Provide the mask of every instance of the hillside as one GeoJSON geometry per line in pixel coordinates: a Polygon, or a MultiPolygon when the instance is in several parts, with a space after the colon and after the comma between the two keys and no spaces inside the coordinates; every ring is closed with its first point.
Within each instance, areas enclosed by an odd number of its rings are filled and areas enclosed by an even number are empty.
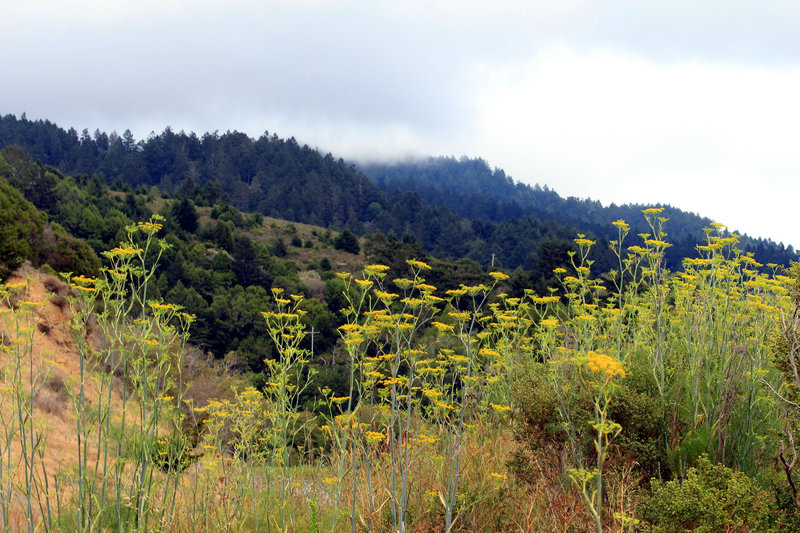
{"type": "MultiPolygon", "coordinates": [[[[0,354],[0,367],[4,378],[2,386],[4,401],[0,402],[0,417],[3,421],[6,435],[9,430],[9,422],[19,413],[13,412],[15,384],[21,384],[25,393],[31,392],[29,374],[37,376],[33,389],[33,415],[48,433],[47,442],[49,452],[43,459],[44,467],[53,473],[59,464],[75,464],[77,460],[75,441],[76,416],[70,400],[79,394],[80,363],[79,350],[70,325],[72,312],[67,301],[70,291],[66,283],[51,275],[44,274],[26,265],[16,270],[5,282],[7,287],[15,287],[14,296],[7,299],[5,291],[0,299],[0,311],[3,315],[0,325],[0,335],[4,346],[17,346],[16,350],[3,350],[0,354]],[[19,311],[14,317],[10,316],[13,310],[19,311]]],[[[99,393],[96,382],[90,380],[83,391],[89,403],[97,405],[99,393]]],[[[90,344],[102,343],[95,330],[87,339],[90,344]]],[[[114,407],[118,415],[121,408],[121,399],[115,396],[114,407]]],[[[89,451],[96,455],[96,447],[89,451]]],[[[20,453],[18,447],[13,453],[20,453]]]]}
{"type": "MultiPolygon", "coordinates": [[[[705,243],[705,231],[713,220],[666,205],[649,206],[632,204],[603,206],[600,202],[572,197],[564,198],[545,185],[529,185],[515,181],[500,168],[493,169],[482,159],[443,157],[431,157],[401,162],[364,164],[360,167],[386,194],[398,189],[417,193],[422,200],[434,206],[444,205],[460,216],[500,222],[525,216],[533,220],[550,220],[579,227],[581,231],[614,240],[613,221],[622,219],[631,224],[633,234],[650,232],[649,228],[641,216],[642,211],[650,207],[664,208],[662,215],[670,220],[666,230],[673,245],[667,254],[673,265],[681,258],[691,255],[696,245],[705,243]]],[[[786,265],[798,256],[792,247],[776,243],[768,239],[754,238],[743,235],[741,241],[742,250],[753,252],[762,262],[786,265]]]]}
{"type": "MultiPolygon", "coordinates": [[[[562,280],[572,290],[562,298],[527,292],[519,299],[502,292],[512,280],[503,272],[478,273],[476,284],[446,290],[432,285],[433,267],[420,260],[406,260],[404,277],[393,279],[389,265],[365,265],[359,277],[339,275],[345,308],[338,363],[349,378],[343,392],[315,381],[317,369],[302,341],[310,335],[302,321],[305,297],[275,287],[259,302],[274,349],[265,360],[266,378],[256,390],[218,366],[198,357],[184,332],[194,318],[169,303],[144,299],[151,287],[137,272],[139,264],[160,268],[147,257],[161,250],[161,223],[155,218],[127,229],[128,239],[106,256],[113,266],[94,279],[74,275],[69,284],[25,266],[0,287],[3,349],[0,359],[0,428],[4,432],[0,457],[0,525],[10,530],[263,531],[268,523],[287,531],[384,531],[481,531],[626,530],[639,523],[656,531],[688,530],[709,523],[712,531],[796,531],[800,516],[788,497],[789,485],[775,458],[796,390],[786,387],[783,398],[770,393],[769,383],[790,379],[796,333],[775,327],[799,305],[786,294],[800,279],[797,267],[791,277],[760,274],[751,259],[728,253],[732,240],[715,234],[705,257],[687,262],[687,271],[671,275],[658,265],[640,281],[655,290],[637,290],[634,264],[620,280],[630,287],[601,306],[591,303],[603,283],[582,266],[562,280]],[[314,389],[316,402],[303,401],[308,389],[314,389]],[[658,312],[667,328],[651,318],[658,312]]],[[[647,254],[631,258],[639,267],[663,253],[664,243],[652,240],[647,254]]],[[[578,239],[580,264],[584,264],[591,241],[578,239]]]]}
{"type": "MultiPolygon", "coordinates": [[[[147,164],[169,159],[155,150],[168,138],[190,148],[192,136],[168,131],[137,144],[129,135],[120,173],[62,171],[16,145],[0,149],[0,348],[0,529],[7,531],[446,531],[450,532],[575,531],[798,531],[800,513],[795,466],[800,381],[797,376],[800,264],[786,270],[765,265],[739,249],[738,238],[712,222],[702,245],[677,260],[667,255],[690,245],[692,216],[674,212],[680,228],[673,232],[666,208],[647,208],[638,222],[600,224],[612,211],[575,200],[575,217],[554,207],[523,204],[530,191],[475,161],[459,161],[453,171],[476,167],[478,176],[463,191],[490,191],[460,196],[439,185],[386,195],[352,167],[275,136],[253,140],[236,133],[204,136],[199,149],[218,147],[216,154],[185,155],[197,174],[172,183],[147,164]],[[240,210],[236,204],[261,198],[229,193],[245,182],[240,155],[258,145],[253,168],[266,164],[268,149],[283,147],[294,167],[274,170],[281,196],[298,183],[358,187],[338,196],[341,206],[317,210],[301,189],[265,209],[293,220],[240,210]],[[324,227],[301,221],[313,215],[338,221],[324,227]],[[503,202],[490,195],[496,180],[505,181],[503,202]],[[643,221],[653,232],[635,236],[643,221]]],[[[51,124],[15,120],[24,132],[52,134],[30,152],[69,169],[77,149],[95,146],[51,124]]],[[[88,160],[106,164],[116,157],[107,153],[88,160]]]]}
{"type": "MultiPolygon", "coordinates": [[[[0,119],[0,146],[19,145],[34,159],[58,168],[61,172],[110,184],[119,190],[157,187],[163,193],[191,198],[197,205],[212,205],[221,199],[240,210],[328,228],[348,228],[360,235],[380,233],[419,241],[427,254],[453,260],[466,257],[486,267],[493,263],[511,270],[518,268],[534,272],[534,277],[549,277],[547,251],[555,246],[567,251],[576,233],[584,233],[603,242],[613,240],[609,223],[624,217],[638,233],[642,227],[641,206],[602,206],[596,202],[562,198],[547,188],[539,190],[515,183],[500,170],[493,171],[481,160],[430,159],[421,163],[365,166],[380,188],[358,170],[356,166],[298,143],[293,137],[286,140],[266,133],[256,140],[238,132],[189,134],[168,129],[138,142],[128,130],[123,134],[65,130],[49,122],[6,115],[0,119]]],[[[673,246],[667,257],[673,267],[679,267],[678,258],[692,254],[695,245],[706,242],[702,228],[710,221],[667,206],[668,230],[673,246]]],[[[796,256],[794,251],[766,240],[744,239],[743,249],[754,252],[761,262],[785,265],[796,256]]],[[[609,270],[614,263],[605,245],[598,247],[596,269],[609,270]]]]}
{"type": "MultiPolygon", "coordinates": [[[[434,267],[430,279],[446,288],[458,288],[460,283],[473,283],[484,274],[479,265],[466,259],[451,262],[429,258],[416,240],[400,240],[379,235],[358,239],[348,230],[340,231],[267,217],[257,213],[246,214],[225,202],[202,206],[185,197],[179,200],[155,189],[115,190],[96,178],[66,176],[52,167],[36,162],[18,149],[8,148],[0,151],[0,187],[5,176],[22,189],[27,197],[9,184],[4,199],[10,207],[1,212],[4,232],[15,237],[0,241],[0,263],[6,263],[9,271],[26,260],[51,271],[97,275],[103,254],[126,238],[126,229],[158,212],[165,220],[160,234],[168,246],[160,258],[161,266],[149,291],[150,297],[176,303],[197,317],[191,328],[193,342],[203,350],[247,373],[255,384],[263,381],[264,357],[274,352],[261,312],[272,288],[277,287],[305,296],[303,324],[314,331],[314,357],[320,383],[338,390],[345,388],[345,368],[326,364],[336,359],[337,327],[342,324],[343,285],[336,272],[357,272],[368,262],[381,262],[392,266],[398,276],[406,268],[405,259],[429,260],[434,267]]],[[[310,337],[304,344],[311,347],[310,337]]]]}

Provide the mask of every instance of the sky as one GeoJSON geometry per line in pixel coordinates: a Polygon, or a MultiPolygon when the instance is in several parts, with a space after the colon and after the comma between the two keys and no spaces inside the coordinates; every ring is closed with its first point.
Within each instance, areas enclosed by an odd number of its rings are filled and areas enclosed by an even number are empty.
{"type": "Polygon", "coordinates": [[[2,3],[0,19],[7,21],[0,35],[0,113],[50,120],[65,128],[133,132],[138,140],[166,128],[197,132],[240,130],[256,138],[267,131],[359,162],[434,155],[480,157],[522,183],[547,185],[561,194],[613,203],[668,204],[723,222],[731,229],[800,247],[800,104],[800,3],[794,1],[400,0],[72,0],[29,0],[2,3]]]}

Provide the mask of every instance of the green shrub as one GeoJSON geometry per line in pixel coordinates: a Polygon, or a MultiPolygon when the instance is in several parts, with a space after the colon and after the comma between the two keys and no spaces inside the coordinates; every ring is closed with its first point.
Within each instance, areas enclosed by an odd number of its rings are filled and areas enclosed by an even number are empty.
{"type": "Polygon", "coordinates": [[[622,426],[622,431],[614,442],[613,454],[635,461],[637,470],[646,478],[659,474],[662,478],[670,473],[664,442],[666,420],[663,414],[664,410],[652,374],[652,369],[646,359],[633,352],[627,359],[628,374],[617,391],[613,402],[610,407],[610,418],[622,426]]]}
{"type": "Polygon", "coordinates": [[[646,504],[645,518],[647,522],[646,531],[653,533],[666,533],[690,531],[696,533],[730,531],[742,532],[751,531],[769,531],[772,527],[775,514],[768,493],[758,487],[755,481],[743,473],[734,471],[724,465],[712,464],[706,455],[699,457],[697,466],[689,469],[686,479],[664,482],[656,479],[652,481],[651,498],[646,504]]]}
{"type": "Polygon", "coordinates": [[[13,187],[4,179],[0,177],[0,279],[4,279],[7,275],[18,267],[26,260],[37,260],[38,251],[35,242],[42,232],[46,217],[33,206],[18,190],[13,187]]]}

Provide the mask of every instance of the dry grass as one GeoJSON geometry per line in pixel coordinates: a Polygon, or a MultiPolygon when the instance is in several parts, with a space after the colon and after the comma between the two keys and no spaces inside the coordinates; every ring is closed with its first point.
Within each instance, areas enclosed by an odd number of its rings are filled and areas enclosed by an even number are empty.
{"type": "MultiPolygon", "coordinates": [[[[563,462],[555,449],[527,456],[528,471],[520,479],[510,472],[508,465],[519,449],[509,428],[488,422],[465,435],[460,487],[453,532],[591,531],[593,526],[579,492],[562,476],[563,462]]],[[[47,277],[29,281],[26,299],[46,303],[33,309],[25,322],[32,327],[47,323],[47,332],[38,329],[34,334],[33,363],[43,380],[34,396],[34,417],[46,433],[46,451],[41,465],[50,477],[76,465],[76,417],[68,398],[75,393],[75,376],[79,375],[79,355],[69,327],[69,309],[52,300],[64,287],[47,277]]],[[[232,462],[229,457],[214,457],[213,451],[185,471],[179,481],[178,512],[172,531],[254,531],[251,513],[276,508],[276,470],[256,465],[232,462]],[[198,502],[207,514],[198,517],[198,502]],[[255,502],[249,490],[256,487],[255,502]]],[[[363,532],[371,521],[374,531],[388,531],[391,527],[390,500],[390,464],[378,454],[371,458],[371,489],[366,482],[366,458],[358,456],[357,489],[354,494],[352,473],[345,473],[340,486],[323,484],[322,479],[337,475],[338,457],[290,468],[291,499],[297,518],[297,530],[310,530],[310,501],[318,505],[320,530],[330,530],[333,515],[339,515],[335,531],[350,531],[349,510],[354,498],[357,510],[356,529],[363,532]],[[368,510],[371,497],[374,511],[370,517],[368,510]],[[336,490],[341,500],[336,506],[336,490]]],[[[422,450],[414,465],[409,504],[410,531],[425,532],[443,531],[444,511],[441,501],[443,458],[446,452],[433,445],[422,450]]],[[[183,379],[190,384],[186,395],[193,407],[204,407],[213,399],[231,399],[233,386],[243,391],[245,384],[232,370],[191,345],[185,349],[183,379]]],[[[638,481],[629,472],[609,473],[609,510],[624,510],[632,515],[638,481]]],[[[86,387],[87,403],[96,405],[99,394],[95,381],[89,380],[86,387]]],[[[13,333],[0,326],[0,336],[9,346],[14,340],[13,333]]],[[[12,524],[25,524],[21,509],[12,511],[12,524]]],[[[120,413],[122,404],[120,398],[112,394],[112,413],[120,413]]],[[[21,281],[36,273],[23,271],[8,281],[21,281]]],[[[8,416],[11,406],[0,401],[0,415],[8,416]]],[[[99,331],[95,326],[89,334],[89,341],[97,342],[99,331]]],[[[122,389],[121,378],[115,378],[115,389],[122,389]]],[[[63,490],[64,501],[69,500],[69,489],[63,490]]],[[[96,456],[98,450],[90,448],[89,455],[96,456]]]]}
{"type": "MultiPolygon", "coordinates": [[[[33,421],[45,437],[46,446],[41,462],[50,480],[56,472],[67,470],[77,464],[76,434],[76,415],[68,398],[77,394],[77,378],[80,374],[80,357],[70,328],[68,308],[61,307],[48,296],[55,291],[61,295],[68,287],[51,276],[42,275],[26,264],[7,280],[7,284],[27,282],[25,300],[42,303],[28,311],[19,313],[22,328],[34,328],[32,348],[23,350],[26,366],[32,363],[34,375],[39,376],[33,396],[33,421]],[[47,324],[42,329],[39,324],[47,324]]],[[[0,319],[0,335],[8,345],[17,345],[17,337],[12,324],[0,319]]],[[[85,392],[88,404],[97,406],[99,399],[99,391],[96,381],[91,379],[86,382],[85,392]]],[[[8,421],[14,413],[12,402],[0,401],[0,417],[8,421]]],[[[112,410],[119,414],[122,409],[121,399],[116,394],[112,398],[112,410]]],[[[11,354],[0,352],[0,368],[6,368],[10,360],[11,354]]],[[[11,385],[3,382],[10,377],[0,372],[0,385],[11,385]]],[[[97,452],[90,443],[89,456],[95,456],[97,452]]],[[[20,451],[12,444],[12,452],[16,455],[20,451]]],[[[131,404],[128,412],[135,412],[135,405],[131,404]]]]}

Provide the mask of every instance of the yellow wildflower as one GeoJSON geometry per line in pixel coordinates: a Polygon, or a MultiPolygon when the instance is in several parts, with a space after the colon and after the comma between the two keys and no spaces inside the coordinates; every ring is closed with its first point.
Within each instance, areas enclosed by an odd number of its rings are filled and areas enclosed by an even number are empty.
{"type": "Polygon", "coordinates": [[[405,290],[410,288],[414,285],[414,281],[406,278],[398,278],[394,280],[394,284],[398,286],[400,289],[405,290]]]}
{"type": "Polygon", "coordinates": [[[613,225],[623,231],[627,231],[631,228],[630,227],[623,219],[619,219],[611,223],[613,225]]]}
{"type": "Polygon", "coordinates": [[[366,289],[372,286],[374,283],[373,281],[360,279],[356,279],[355,282],[357,284],[363,289],[366,289]]]}
{"type": "Polygon", "coordinates": [[[420,306],[425,303],[425,301],[421,299],[415,298],[404,298],[400,301],[407,305],[412,308],[412,309],[420,306]]]}
{"type": "Polygon", "coordinates": [[[87,287],[79,285],[71,285],[73,288],[79,290],[83,292],[92,293],[97,291],[97,289],[93,287],[87,287]]]}
{"type": "Polygon", "coordinates": [[[364,274],[368,276],[379,275],[383,274],[390,269],[388,266],[380,264],[375,264],[371,265],[367,265],[364,269],[364,274]]]}
{"type": "Polygon", "coordinates": [[[75,276],[70,279],[74,282],[76,282],[85,285],[90,285],[95,283],[97,279],[81,275],[77,276],[75,276]]]}
{"type": "Polygon", "coordinates": [[[588,351],[588,360],[586,364],[587,368],[594,373],[598,373],[603,372],[610,378],[617,376],[624,378],[626,373],[621,362],[605,354],[600,354],[594,351],[588,351]]]}
{"type": "Polygon", "coordinates": [[[375,443],[383,441],[386,437],[383,433],[374,431],[368,431],[364,433],[367,441],[371,443],[375,443]]]}
{"type": "Polygon", "coordinates": [[[411,259],[406,261],[410,266],[415,267],[421,270],[431,270],[431,267],[427,264],[421,261],[419,261],[415,259],[411,259]]]}

